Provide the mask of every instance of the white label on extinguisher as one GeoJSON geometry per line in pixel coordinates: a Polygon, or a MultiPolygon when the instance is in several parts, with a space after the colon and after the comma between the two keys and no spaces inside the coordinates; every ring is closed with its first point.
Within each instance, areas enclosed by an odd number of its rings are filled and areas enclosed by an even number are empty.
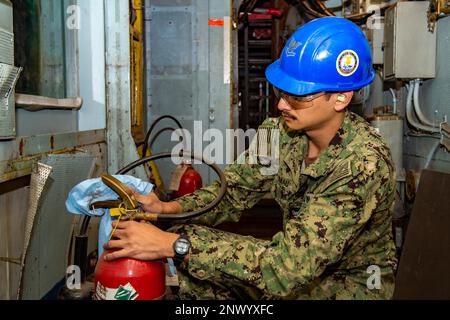
{"type": "Polygon", "coordinates": [[[104,286],[98,281],[96,288],[95,297],[96,300],[136,300],[139,295],[130,283],[124,286],[120,286],[117,288],[108,288],[104,286]]]}
{"type": "Polygon", "coordinates": [[[169,190],[173,191],[177,191],[179,189],[180,185],[181,179],[185,172],[187,171],[188,167],[187,165],[178,165],[174,172],[173,173],[170,181],[169,190]]]}

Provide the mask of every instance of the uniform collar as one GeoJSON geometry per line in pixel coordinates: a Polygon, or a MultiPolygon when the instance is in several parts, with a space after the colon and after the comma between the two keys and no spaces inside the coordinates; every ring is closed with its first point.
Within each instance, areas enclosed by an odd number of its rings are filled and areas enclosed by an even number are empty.
{"type": "MultiPolygon", "coordinates": [[[[302,174],[317,178],[326,175],[332,169],[335,167],[334,162],[340,158],[341,153],[345,150],[348,144],[352,141],[356,134],[355,129],[355,121],[357,121],[357,116],[350,112],[346,112],[346,115],[340,128],[327,147],[319,156],[316,161],[307,167],[302,174]]],[[[304,135],[303,137],[306,141],[306,147],[308,144],[308,138],[304,135]]]]}

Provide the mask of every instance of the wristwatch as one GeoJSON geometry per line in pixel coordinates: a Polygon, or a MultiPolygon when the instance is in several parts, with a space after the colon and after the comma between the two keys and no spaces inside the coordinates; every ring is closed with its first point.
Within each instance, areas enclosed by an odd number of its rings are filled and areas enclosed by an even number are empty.
{"type": "Polygon", "coordinates": [[[173,259],[176,266],[178,266],[182,264],[185,258],[189,253],[191,245],[191,244],[188,238],[185,234],[183,234],[173,243],[173,248],[175,255],[173,259]]]}

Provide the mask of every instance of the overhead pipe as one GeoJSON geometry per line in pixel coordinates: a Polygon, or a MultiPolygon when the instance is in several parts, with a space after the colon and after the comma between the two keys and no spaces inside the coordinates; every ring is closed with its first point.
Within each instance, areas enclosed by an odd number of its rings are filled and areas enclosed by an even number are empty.
{"type": "Polygon", "coordinates": [[[304,11],[313,16],[317,18],[326,17],[327,15],[320,13],[313,9],[311,5],[310,5],[308,1],[299,1],[299,5],[303,8],[304,11]]]}
{"type": "Polygon", "coordinates": [[[419,95],[420,87],[420,79],[416,79],[415,81],[414,79],[414,109],[418,118],[420,122],[431,127],[435,128],[439,128],[439,126],[437,126],[426,117],[422,111],[420,105],[419,95]]]}
{"type": "Polygon", "coordinates": [[[393,114],[397,114],[397,108],[398,100],[396,95],[396,91],[395,93],[394,89],[391,88],[389,89],[393,97],[393,114]]]}
{"type": "MultiPolygon", "coordinates": [[[[413,95],[416,91],[416,86],[419,82],[412,80],[407,88],[408,93],[407,98],[406,113],[408,122],[413,126],[418,129],[429,132],[434,133],[441,133],[441,129],[427,126],[416,122],[413,116],[413,109],[412,105],[413,101],[413,95]]],[[[433,147],[428,156],[425,165],[426,170],[429,166],[434,156],[440,145],[443,144],[443,134],[442,137],[433,147]]]]}
{"type": "MultiPolygon", "coordinates": [[[[313,8],[311,4],[306,0],[301,0],[297,2],[301,6],[304,11],[317,18],[325,17],[330,16],[334,16],[334,14],[326,8],[326,6],[318,0],[314,1],[322,11],[323,12],[319,12],[313,8]]],[[[349,15],[342,17],[353,21],[354,22],[358,22],[361,20],[365,20],[374,14],[375,14],[375,10],[369,13],[361,13],[349,15]]]]}
{"type": "Polygon", "coordinates": [[[325,12],[327,11],[323,9],[323,7],[327,8],[323,5],[324,6],[320,6],[316,0],[306,0],[311,6],[314,10],[327,16],[334,16],[334,14],[330,12],[325,12]]]}
{"type": "Polygon", "coordinates": [[[318,6],[326,15],[331,16],[335,16],[335,14],[327,8],[325,4],[323,4],[323,2],[319,0],[316,0],[314,1],[318,6]]]}
{"type": "Polygon", "coordinates": [[[415,128],[424,131],[434,133],[440,133],[440,129],[432,127],[419,123],[414,119],[412,101],[413,101],[414,85],[415,85],[414,81],[411,81],[409,86],[407,88],[408,92],[407,97],[406,110],[406,114],[408,123],[412,125],[415,128]]]}

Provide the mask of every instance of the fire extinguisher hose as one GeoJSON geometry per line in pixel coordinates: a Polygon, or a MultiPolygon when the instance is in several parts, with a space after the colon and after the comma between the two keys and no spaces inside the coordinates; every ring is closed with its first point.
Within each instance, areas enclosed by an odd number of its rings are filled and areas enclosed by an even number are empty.
{"type": "Polygon", "coordinates": [[[140,159],[130,164],[126,167],[120,170],[117,174],[122,175],[126,174],[137,167],[151,161],[154,161],[165,158],[189,158],[193,160],[198,160],[205,164],[215,171],[219,177],[220,184],[220,188],[217,197],[209,204],[203,208],[195,211],[176,214],[156,214],[158,221],[163,221],[186,220],[192,219],[200,216],[214,209],[221,201],[226,194],[227,186],[226,178],[223,172],[219,167],[219,166],[207,160],[202,157],[195,155],[183,153],[178,154],[168,153],[160,153],[144,158],[140,159]]]}
{"type": "MultiPolygon", "coordinates": [[[[219,177],[220,187],[217,197],[209,204],[202,209],[190,212],[175,214],[155,214],[155,220],[160,221],[180,221],[192,219],[200,216],[214,209],[219,204],[226,194],[227,186],[226,178],[223,172],[216,164],[212,163],[201,157],[194,155],[188,155],[182,152],[181,154],[164,153],[155,154],[146,158],[142,158],[134,162],[117,172],[117,175],[124,175],[135,168],[148,162],[154,161],[165,158],[185,158],[189,157],[192,159],[201,161],[215,171],[219,177]]],[[[91,218],[90,216],[85,216],[80,230],[80,236],[84,236],[87,235],[88,228],[91,218]]]]}
{"type": "MultiPolygon", "coordinates": [[[[149,130],[147,131],[142,152],[142,157],[143,159],[146,155],[148,150],[151,145],[151,142],[149,142],[150,137],[153,131],[158,123],[165,119],[169,119],[175,122],[178,127],[181,131],[182,134],[183,132],[182,130],[183,128],[180,122],[174,117],[169,115],[165,115],[156,119],[152,124],[149,130]]],[[[159,131],[155,136],[155,138],[159,135],[159,131]]]]}

